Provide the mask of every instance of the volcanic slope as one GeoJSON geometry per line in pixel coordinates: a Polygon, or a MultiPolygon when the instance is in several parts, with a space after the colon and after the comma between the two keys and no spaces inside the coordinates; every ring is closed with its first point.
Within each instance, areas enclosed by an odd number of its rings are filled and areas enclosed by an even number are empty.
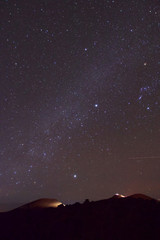
{"type": "Polygon", "coordinates": [[[113,198],[91,202],[87,199],[83,204],[77,203],[71,205],[63,206],[62,204],[56,208],[49,207],[47,208],[20,208],[6,213],[0,214],[0,239],[14,240],[39,240],[43,239],[48,240],[104,240],[136,240],[160,240],[160,202],[151,198],[138,194],[126,197],[113,198]]]}

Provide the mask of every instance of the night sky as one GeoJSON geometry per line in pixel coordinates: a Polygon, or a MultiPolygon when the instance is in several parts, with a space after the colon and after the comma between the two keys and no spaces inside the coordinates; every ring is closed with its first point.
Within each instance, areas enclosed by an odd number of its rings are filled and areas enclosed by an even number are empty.
{"type": "Polygon", "coordinates": [[[0,134],[0,203],[23,203],[44,197],[55,198],[65,203],[72,203],[76,201],[83,201],[87,198],[94,200],[110,197],[118,192],[125,195],[140,192],[160,199],[160,0],[28,0],[0,0],[0,134]]]}

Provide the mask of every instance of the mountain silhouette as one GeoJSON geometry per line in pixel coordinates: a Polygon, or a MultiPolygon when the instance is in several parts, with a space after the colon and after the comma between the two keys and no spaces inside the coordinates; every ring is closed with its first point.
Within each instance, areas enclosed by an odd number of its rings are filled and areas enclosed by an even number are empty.
{"type": "Polygon", "coordinates": [[[156,200],[146,195],[139,193],[138,194],[134,194],[130,196],[127,197],[129,198],[133,198],[131,199],[135,198],[133,199],[139,199],[152,200],[156,200]]]}
{"type": "Polygon", "coordinates": [[[43,240],[41,239],[50,240],[126,240],[160,240],[160,202],[145,195],[141,194],[135,194],[131,196],[114,195],[116,196],[114,197],[97,201],[92,201],[86,200],[83,204],[78,203],[64,206],[62,204],[57,207],[50,207],[49,205],[51,201],[60,202],[56,200],[41,199],[23,206],[12,211],[4,213],[0,213],[0,240],[43,240]]]}
{"type": "Polygon", "coordinates": [[[61,202],[56,199],[49,199],[45,198],[43,199],[39,199],[35,201],[31,202],[21,206],[22,207],[17,208],[20,209],[27,209],[42,208],[46,208],[51,207],[55,208],[62,204],[61,202]]]}

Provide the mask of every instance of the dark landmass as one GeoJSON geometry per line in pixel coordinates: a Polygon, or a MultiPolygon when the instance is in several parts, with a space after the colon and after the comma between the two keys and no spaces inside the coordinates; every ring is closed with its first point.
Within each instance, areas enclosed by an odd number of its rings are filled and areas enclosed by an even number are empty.
{"type": "Polygon", "coordinates": [[[140,240],[160,240],[160,202],[156,200],[141,194],[136,194],[128,197],[124,197],[120,195],[116,195],[109,199],[92,202],[86,200],[83,204],[77,203],[71,205],[63,206],[61,203],[57,208],[51,207],[41,207],[45,202],[50,200],[43,199],[29,204],[30,207],[21,207],[9,212],[4,213],[0,213],[0,239],[5,240],[74,240],[140,240]]]}

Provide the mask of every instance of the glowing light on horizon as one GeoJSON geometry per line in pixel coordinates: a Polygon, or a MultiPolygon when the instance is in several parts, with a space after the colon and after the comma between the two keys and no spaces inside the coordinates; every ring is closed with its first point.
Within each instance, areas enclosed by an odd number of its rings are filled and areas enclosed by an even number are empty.
{"type": "Polygon", "coordinates": [[[57,207],[62,204],[64,207],[65,205],[60,202],[52,202],[54,203],[50,203],[49,202],[48,207],[58,208],[57,207]]]}
{"type": "Polygon", "coordinates": [[[125,198],[127,196],[117,193],[115,195],[122,198],[125,198]]]}

